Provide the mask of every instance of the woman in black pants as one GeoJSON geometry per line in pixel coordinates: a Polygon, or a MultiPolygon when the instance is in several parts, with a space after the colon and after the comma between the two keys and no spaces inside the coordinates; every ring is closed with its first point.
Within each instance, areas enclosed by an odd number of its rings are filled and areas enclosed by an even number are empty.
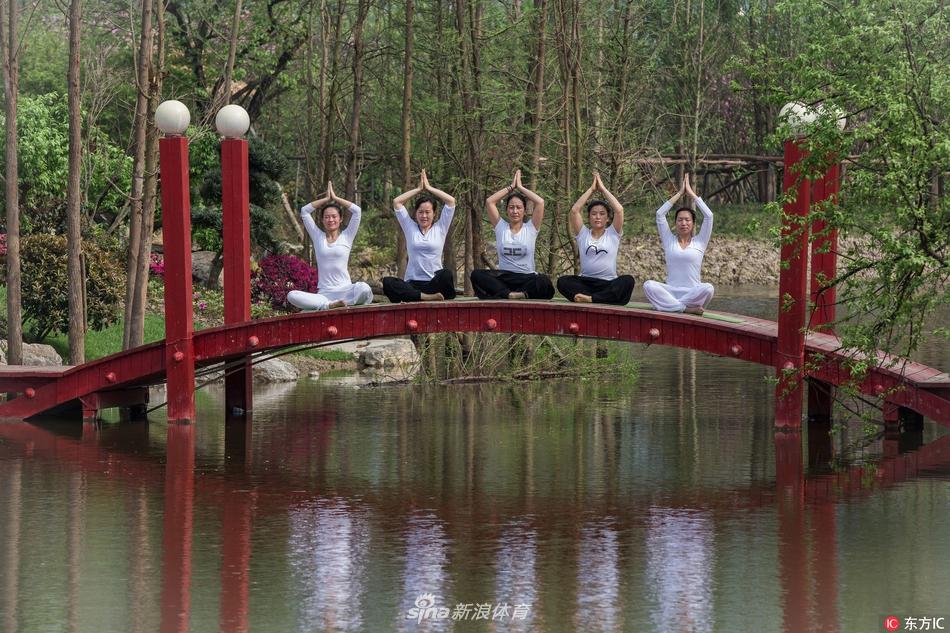
{"type": "Polygon", "coordinates": [[[455,210],[456,201],[452,196],[432,186],[423,169],[419,186],[403,193],[394,199],[393,204],[397,219],[404,233],[407,247],[408,263],[403,280],[389,276],[382,280],[384,294],[394,303],[416,301],[433,301],[456,298],[454,273],[442,267],[442,252],[455,210]],[[408,201],[421,193],[428,193],[433,196],[423,195],[415,200],[414,217],[410,217],[404,205],[408,201]],[[439,219],[435,220],[435,201],[434,197],[443,203],[439,219]]]}
{"type": "Polygon", "coordinates": [[[495,232],[498,263],[498,270],[478,269],[471,272],[471,280],[476,296],[480,299],[551,299],[554,294],[554,288],[549,278],[536,272],[534,259],[535,243],[544,216],[544,199],[521,184],[521,177],[519,169],[515,174],[511,185],[492,194],[486,201],[486,210],[495,232]],[[505,206],[508,218],[507,222],[501,218],[497,205],[500,200],[506,197],[505,206]],[[529,201],[534,206],[530,221],[525,221],[529,201]]]}
{"type": "Polygon", "coordinates": [[[625,305],[630,299],[635,283],[634,278],[629,275],[617,276],[616,265],[623,224],[623,208],[613,194],[603,184],[596,174],[592,185],[575,203],[569,212],[569,224],[578,246],[581,266],[580,275],[563,276],[558,278],[557,285],[559,292],[573,302],[625,305]],[[589,227],[584,225],[580,210],[586,205],[589,227]],[[590,200],[599,188],[605,200],[590,200]]]}

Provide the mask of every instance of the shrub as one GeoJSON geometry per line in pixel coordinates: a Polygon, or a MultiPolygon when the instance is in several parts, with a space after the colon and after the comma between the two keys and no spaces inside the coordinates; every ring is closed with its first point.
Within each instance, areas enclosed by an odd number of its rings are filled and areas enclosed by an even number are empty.
{"type": "MultiPolygon", "coordinates": [[[[22,266],[22,305],[24,322],[28,324],[30,338],[35,341],[41,341],[52,332],[68,332],[68,290],[66,237],[60,235],[46,234],[34,234],[23,238],[21,254],[22,266]]],[[[98,331],[117,321],[124,301],[125,277],[122,265],[123,258],[115,253],[107,251],[91,240],[83,243],[86,277],[87,322],[90,329],[98,331]]]]}
{"type": "Polygon", "coordinates": [[[270,255],[261,260],[258,268],[252,275],[252,296],[254,300],[268,303],[276,309],[286,309],[290,307],[286,300],[287,293],[292,290],[299,290],[309,292],[317,292],[318,278],[317,270],[309,265],[306,261],[293,255],[270,255]]]}
{"type": "Polygon", "coordinates": [[[164,259],[162,255],[154,252],[150,254],[149,272],[150,276],[160,279],[164,279],[165,269],[164,259]]]}

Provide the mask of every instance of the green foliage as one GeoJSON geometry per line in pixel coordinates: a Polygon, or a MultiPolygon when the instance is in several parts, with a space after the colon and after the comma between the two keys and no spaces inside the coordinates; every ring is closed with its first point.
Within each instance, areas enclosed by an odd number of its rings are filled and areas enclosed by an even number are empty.
{"type": "Polygon", "coordinates": [[[847,346],[866,351],[885,349],[908,356],[917,347],[924,332],[922,322],[936,307],[950,300],[950,201],[938,193],[950,162],[950,67],[946,62],[947,43],[950,39],[950,9],[925,0],[907,0],[898,9],[880,2],[828,3],[818,0],[797,0],[778,5],[781,16],[791,24],[807,23],[809,27],[796,34],[796,50],[787,56],[760,49],[762,80],[768,82],[774,104],[795,100],[819,105],[829,112],[839,109],[848,116],[848,128],[839,131],[833,116],[822,116],[810,130],[806,143],[810,153],[803,170],[809,175],[823,174],[831,156],[848,156],[839,207],[827,206],[819,213],[856,244],[841,254],[844,267],[837,278],[839,302],[848,315],[839,326],[847,346]]]}
{"type": "MultiPolygon", "coordinates": [[[[23,239],[21,252],[22,264],[22,297],[24,322],[28,325],[29,338],[39,342],[52,332],[68,332],[67,258],[66,238],[58,235],[34,234],[23,239]]],[[[83,244],[86,275],[87,324],[91,330],[99,330],[115,322],[120,317],[125,279],[118,254],[105,250],[94,242],[88,241],[83,244]]]]}
{"type": "MultiPolygon", "coordinates": [[[[25,234],[36,232],[64,232],[68,158],[68,111],[66,97],[57,93],[50,93],[39,96],[21,96],[18,105],[18,154],[20,174],[21,231],[25,234]]],[[[114,215],[123,204],[131,182],[131,159],[98,128],[84,130],[85,135],[81,181],[82,205],[87,215],[114,215]]]]}
{"type": "MultiPolygon", "coordinates": [[[[193,242],[202,250],[222,252],[223,248],[223,223],[222,212],[220,208],[197,204],[192,206],[191,221],[193,242]]],[[[265,250],[275,250],[274,232],[275,220],[272,214],[257,206],[252,204],[249,209],[252,243],[265,250]]]]}
{"type": "Polygon", "coordinates": [[[258,139],[251,139],[248,144],[249,171],[258,173],[274,181],[278,181],[283,178],[287,169],[287,160],[276,146],[258,139]]]}

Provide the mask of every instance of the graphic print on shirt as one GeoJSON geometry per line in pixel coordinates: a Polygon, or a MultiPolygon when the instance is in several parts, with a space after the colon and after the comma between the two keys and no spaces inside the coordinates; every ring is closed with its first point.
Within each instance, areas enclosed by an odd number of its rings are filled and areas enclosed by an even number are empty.
{"type": "Polygon", "coordinates": [[[509,246],[505,246],[503,249],[503,253],[506,257],[513,258],[522,258],[526,256],[528,251],[525,247],[517,246],[513,247],[509,246]]]}
{"type": "Polygon", "coordinates": [[[608,249],[599,249],[596,244],[590,244],[586,250],[586,254],[595,256],[608,253],[608,249]]]}

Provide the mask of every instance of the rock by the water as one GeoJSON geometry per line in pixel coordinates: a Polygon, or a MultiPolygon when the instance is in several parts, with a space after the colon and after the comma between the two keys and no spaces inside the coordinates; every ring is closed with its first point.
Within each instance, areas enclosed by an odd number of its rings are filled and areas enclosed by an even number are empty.
{"type": "MultiPolygon", "coordinates": [[[[63,366],[63,360],[51,345],[39,344],[23,343],[22,364],[28,366],[63,366]]],[[[0,364],[7,364],[7,340],[0,340],[0,364]]]]}
{"type": "MultiPolygon", "coordinates": [[[[265,361],[253,364],[253,384],[271,384],[297,381],[300,373],[293,365],[279,358],[272,358],[265,361]]],[[[198,378],[199,383],[208,381],[216,383],[224,381],[224,372],[221,368],[215,371],[204,375],[198,378]]]]}
{"type": "Polygon", "coordinates": [[[373,342],[360,352],[358,362],[360,368],[384,369],[401,368],[411,368],[418,365],[420,358],[415,346],[410,339],[386,339],[373,342]]]}

